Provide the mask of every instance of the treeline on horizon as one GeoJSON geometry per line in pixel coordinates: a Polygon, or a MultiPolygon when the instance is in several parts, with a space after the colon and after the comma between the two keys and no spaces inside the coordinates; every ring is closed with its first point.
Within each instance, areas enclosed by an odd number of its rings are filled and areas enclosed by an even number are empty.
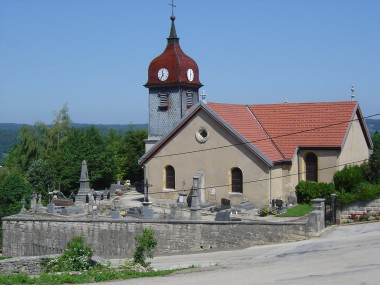
{"type": "MultiPolygon", "coordinates": [[[[21,193],[35,192],[40,193],[46,198],[48,190],[59,190],[66,195],[79,190],[79,181],[82,161],[86,159],[90,180],[90,187],[96,190],[103,190],[109,188],[117,179],[124,180],[128,179],[132,182],[141,181],[143,177],[143,172],[137,160],[145,153],[145,146],[144,141],[147,137],[146,125],[140,125],[136,127],[131,125],[119,125],[117,129],[83,124],[72,124],[66,105],[58,113],[51,126],[40,122],[33,125],[24,125],[18,128],[17,142],[12,140],[9,130],[0,130],[1,134],[9,134],[2,140],[11,145],[3,161],[3,165],[0,169],[0,180],[5,181],[10,178],[9,184],[20,183],[30,190],[21,193]]],[[[16,128],[16,124],[11,125],[16,128]]]]}
{"type": "MultiPolygon", "coordinates": [[[[30,127],[34,126],[29,124],[7,123],[0,123],[0,167],[3,163],[4,159],[11,147],[17,143],[19,134],[22,127],[30,127]]],[[[87,128],[94,127],[100,129],[101,133],[105,135],[108,131],[112,130],[123,133],[129,130],[147,130],[148,124],[94,124],[72,123],[69,124],[74,128],[87,128]]],[[[48,127],[52,127],[52,125],[47,125],[48,127]]]]}
{"type": "MultiPolygon", "coordinates": [[[[15,145],[18,141],[19,132],[22,127],[32,127],[32,125],[25,124],[9,123],[0,123],[0,165],[2,165],[4,158],[7,154],[13,145],[15,145]]],[[[148,124],[92,124],[70,123],[73,128],[89,128],[94,127],[100,129],[101,133],[105,135],[108,131],[112,130],[123,133],[129,130],[147,130],[148,124]]],[[[366,119],[366,123],[369,131],[372,136],[376,131],[380,133],[380,119],[366,119]]],[[[48,125],[46,126],[50,127],[53,125],[48,125]]]]}

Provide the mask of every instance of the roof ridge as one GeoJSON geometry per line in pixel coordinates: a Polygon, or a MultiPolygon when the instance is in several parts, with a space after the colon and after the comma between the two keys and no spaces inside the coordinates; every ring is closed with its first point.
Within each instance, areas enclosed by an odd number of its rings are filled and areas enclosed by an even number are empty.
{"type": "Polygon", "coordinates": [[[280,154],[283,158],[284,159],[286,158],[277,145],[273,140],[262,124],[258,119],[254,113],[249,106],[250,105],[245,105],[249,112],[257,122],[261,128],[265,133],[267,137],[280,154]]]}

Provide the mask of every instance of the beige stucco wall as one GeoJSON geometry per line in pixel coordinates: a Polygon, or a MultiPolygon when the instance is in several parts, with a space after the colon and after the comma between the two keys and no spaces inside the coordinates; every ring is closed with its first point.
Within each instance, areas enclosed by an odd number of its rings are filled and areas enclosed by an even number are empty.
{"type": "MultiPolygon", "coordinates": [[[[204,201],[216,201],[219,205],[222,198],[230,198],[231,186],[230,172],[232,168],[238,167],[242,170],[243,176],[243,195],[253,202],[255,206],[260,207],[269,203],[270,196],[269,167],[264,162],[251,152],[229,133],[226,129],[222,127],[204,111],[200,110],[199,114],[188,121],[185,126],[162,147],[145,165],[146,176],[152,186],[148,189],[151,197],[165,199],[169,198],[174,200],[178,198],[178,191],[183,189],[188,190],[192,187],[193,176],[200,171],[204,173],[204,189],[202,191],[204,201]],[[175,172],[175,191],[163,188],[165,187],[165,181],[164,168],[168,165],[174,166],[175,172]],[[200,143],[196,140],[195,133],[201,127],[206,127],[209,133],[209,139],[204,143],[200,143]],[[210,191],[214,187],[216,191],[216,195],[210,195],[210,191]],[[188,153],[172,156],[179,153],[188,153]],[[219,148],[213,150],[207,150],[207,149],[219,148]],[[229,146],[224,148],[220,148],[222,146],[229,146]]],[[[280,182],[274,182],[277,184],[276,189],[281,189],[280,182]]]]}
{"type": "Polygon", "coordinates": [[[306,180],[306,168],[305,159],[307,154],[311,152],[317,156],[318,166],[318,182],[323,182],[328,183],[332,182],[334,173],[338,170],[338,158],[340,151],[338,150],[300,150],[299,152],[300,180],[306,180]]]}
{"type": "Polygon", "coordinates": [[[271,168],[257,156],[251,152],[204,111],[200,110],[198,114],[188,121],[185,126],[162,147],[146,164],[146,176],[151,184],[150,191],[150,196],[154,198],[177,200],[178,196],[178,191],[183,190],[190,191],[192,184],[193,176],[198,172],[202,172],[204,176],[201,201],[215,201],[219,205],[222,198],[227,198],[232,200],[239,201],[239,195],[231,195],[231,169],[238,166],[243,172],[243,195],[254,203],[257,208],[268,204],[273,199],[282,199],[287,202],[288,196],[295,196],[295,188],[299,181],[306,179],[305,157],[311,151],[318,157],[318,182],[332,182],[334,173],[345,165],[359,160],[368,159],[369,153],[363,132],[358,122],[353,121],[342,149],[302,149],[295,153],[291,164],[275,165],[271,168]],[[164,169],[168,164],[175,168],[175,189],[165,189],[165,176],[164,169]],[[200,127],[206,127],[209,133],[209,139],[204,143],[199,143],[196,139],[195,134],[200,127]],[[211,194],[214,187],[216,195],[211,194]]]}
{"type": "Polygon", "coordinates": [[[343,145],[341,153],[339,157],[339,165],[340,163],[339,169],[343,169],[344,165],[351,164],[359,164],[363,163],[363,160],[367,160],[369,157],[369,151],[362,129],[360,125],[359,121],[357,121],[358,117],[357,118],[356,114],[354,119],[349,130],[346,140],[343,145]]]}

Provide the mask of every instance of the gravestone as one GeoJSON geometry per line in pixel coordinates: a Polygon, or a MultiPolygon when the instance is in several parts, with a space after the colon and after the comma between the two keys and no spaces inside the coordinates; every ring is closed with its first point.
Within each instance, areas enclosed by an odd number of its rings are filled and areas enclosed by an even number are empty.
{"type": "Polygon", "coordinates": [[[153,209],[148,207],[149,206],[143,206],[142,210],[143,218],[144,219],[153,219],[154,215],[154,211],[153,209]]]}
{"type": "Polygon", "coordinates": [[[47,206],[47,213],[48,213],[52,214],[57,212],[55,208],[55,204],[53,203],[49,203],[47,206]]]}
{"type": "Polygon", "coordinates": [[[82,207],[78,206],[73,206],[71,207],[66,207],[61,210],[61,215],[65,215],[67,216],[71,215],[84,213],[84,211],[82,207]]]}
{"type": "Polygon", "coordinates": [[[245,201],[232,207],[231,210],[233,212],[239,212],[241,213],[254,209],[254,205],[249,201],[245,201]]]}
{"type": "Polygon", "coordinates": [[[230,217],[231,211],[229,210],[224,210],[217,212],[215,216],[215,221],[230,221],[230,217]]]}
{"type": "Polygon", "coordinates": [[[170,207],[170,213],[168,218],[170,219],[168,220],[174,220],[176,219],[177,209],[177,205],[175,204],[171,204],[170,207]]]}
{"type": "Polygon", "coordinates": [[[180,208],[186,208],[187,206],[186,197],[187,195],[185,191],[181,190],[179,193],[178,202],[179,203],[177,203],[180,208]]]}
{"type": "Polygon", "coordinates": [[[42,195],[40,194],[37,195],[38,198],[37,203],[35,209],[36,212],[40,212],[41,207],[42,209],[42,204],[41,199],[42,195]]]}
{"type": "Polygon", "coordinates": [[[85,200],[86,195],[90,193],[90,181],[88,173],[87,164],[85,160],[82,161],[80,180],[79,179],[80,184],[80,188],[77,194],[78,201],[79,200],[84,202],[85,200]]]}
{"type": "Polygon", "coordinates": [[[34,212],[36,209],[37,200],[36,193],[33,192],[31,196],[31,201],[29,202],[31,202],[30,206],[30,210],[34,212]]]}
{"type": "Polygon", "coordinates": [[[223,198],[221,198],[221,208],[222,210],[231,208],[231,204],[229,199],[223,198]]]}
{"type": "Polygon", "coordinates": [[[191,201],[190,216],[190,220],[201,220],[201,214],[200,210],[201,210],[200,206],[199,189],[199,181],[200,177],[196,176],[194,176],[193,179],[193,192],[191,201]]]}
{"type": "Polygon", "coordinates": [[[140,216],[141,214],[141,209],[138,207],[132,207],[127,210],[127,215],[140,216]]]}
{"type": "Polygon", "coordinates": [[[26,202],[25,199],[22,199],[21,203],[22,205],[22,209],[21,207],[20,213],[22,214],[26,212],[25,206],[26,202]]]}
{"type": "Polygon", "coordinates": [[[121,219],[122,217],[120,213],[120,212],[115,209],[112,209],[111,212],[111,219],[121,219]]]}

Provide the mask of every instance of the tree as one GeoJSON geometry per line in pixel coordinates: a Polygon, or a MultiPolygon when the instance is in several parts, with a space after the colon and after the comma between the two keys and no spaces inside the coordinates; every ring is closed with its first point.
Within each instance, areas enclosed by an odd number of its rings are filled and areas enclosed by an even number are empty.
{"type": "Polygon", "coordinates": [[[145,145],[143,140],[147,138],[147,134],[146,130],[135,130],[130,128],[123,134],[114,130],[110,130],[105,137],[106,146],[112,153],[115,160],[116,166],[116,170],[117,176],[124,180],[131,180],[132,182],[141,181],[143,178],[143,171],[141,167],[138,163],[139,158],[145,153],[145,145]]]}
{"type": "Polygon", "coordinates": [[[116,175],[116,165],[113,153],[106,146],[105,140],[102,136],[99,128],[91,127],[92,128],[80,129],[72,129],[69,134],[68,139],[61,144],[58,160],[55,160],[54,164],[56,169],[58,170],[56,174],[61,187],[61,191],[67,194],[75,190],[79,189],[79,180],[82,160],[86,160],[89,169],[90,183],[91,187],[95,189],[104,189],[110,186],[116,175]]]}
{"type": "Polygon", "coordinates": [[[19,143],[13,146],[5,160],[5,165],[11,168],[18,168],[25,172],[34,161],[38,159],[46,157],[46,152],[48,141],[48,128],[45,124],[41,122],[37,122],[32,126],[25,126],[21,127],[18,139],[19,143]]]}
{"type": "Polygon", "coordinates": [[[49,146],[51,151],[55,152],[54,151],[58,149],[61,143],[65,141],[68,137],[69,134],[72,127],[71,126],[72,122],[68,112],[69,112],[69,110],[67,104],[64,104],[64,105],[61,110],[58,111],[55,115],[55,119],[53,120],[53,124],[49,132],[50,142],[49,146]]]}
{"type": "Polygon", "coordinates": [[[40,159],[33,162],[29,168],[26,174],[26,178],[33,188],[36,193],[42,194],[43,199],[47,199],[47,191],[49,187],[53,186],[55,180],[53,171],[51,165],[46,161],[40,159]]]}
{"type": "Polygon", "coordinates": [[[8,216],[15,214],[19,212],[21,208],[21,204],[22,198],[29,202],[32,191],[32,187],[20,172],[16,170],[14,170],[4,173],[0,176],[0,212],[0,217],[8,216]]]}
{"type": "Polygon", "coordinates": [[[368,180],[372,183],[380,183],[380,133],[376,131],[372,138],[373,144],[374,146],[373,151],[366,166],[366,172],[368,180]]]}

